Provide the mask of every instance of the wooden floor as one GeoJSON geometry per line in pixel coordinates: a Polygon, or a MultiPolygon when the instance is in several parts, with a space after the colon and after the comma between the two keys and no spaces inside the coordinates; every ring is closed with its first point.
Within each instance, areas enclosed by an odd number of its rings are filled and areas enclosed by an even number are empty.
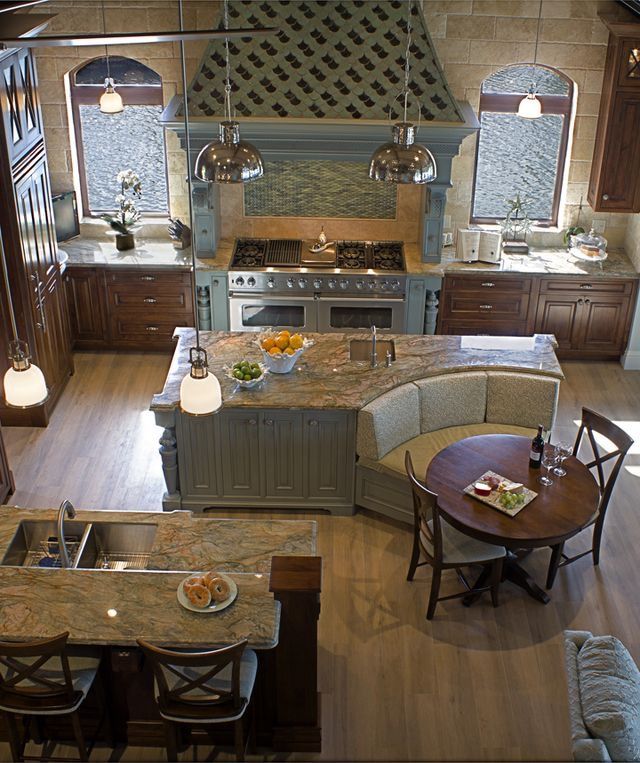
{"type": "MultiPolygon", "coordinates": [[[[640,611],[637,582],[640,551],[640,372],[624,372],[617,363],[566,363],[555,436],[574,436],[583,403],[622,423],[637,440],[616,488],[607,522],[600,568],[594,568],[588,557],[559,573],[550,605],[543,606],[508,584],[503,585],[501,606],[495,611],[485,599],[468,610],[455,600],[440,605],[431,624],[424,619],[429,582],[428,568],[421,568],[414,583],[405,582],[411,539],[408,529],[363,513],[349,519],[317,515],[319,550],[324,560],[319,666],[323,721],[323,754],[311,758],[334,761],[511,760],[568,760],[571,756],[561,634],[566,627],[618,635],[640,661],[640,611]]],[[[152,393],[160,388],[169,361],[154,355],[77,354],[75,374],[47,430],[5,429],[5,436],[17,486],[13,504],[48,508],[69,497],[79,508],[160,510],[163,486],[156,442],[160,433],[147,409],[152,393]]],[[[541,549],[528,558],[525,565],[543,582],[549,553],[541,549]]],[[[127,749],[122,760],[164,760],[162,750],[127,749]]],[[[92,760],[108,760],[108,750],[95,750],[92,760]]],[[[0,745],[0,759],[8,760],[8,747],[0,745]]],[[[451,572],[445,589],[457,587],[451,572]]],[[[191,749],[180,757],[191,760],[191,749]]],[[[202,760],[210,751],[198,750],[202,760]]]]}

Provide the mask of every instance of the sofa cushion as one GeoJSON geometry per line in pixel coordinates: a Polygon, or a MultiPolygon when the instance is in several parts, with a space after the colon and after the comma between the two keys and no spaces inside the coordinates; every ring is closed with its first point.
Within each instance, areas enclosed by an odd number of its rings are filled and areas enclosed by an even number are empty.
{"type": "Polygon", "coordinates": [[[359,411],[357,426],[357,454],[374,460],[382,458],[391,450],[405,441],[420,434],[419,392],[414,383],[408,383],[381,395],[359,411]]]}
{"type": "Polygon", "coordinates": [[[406,450],[409,450],[419,478],[423,478],[428,465],[435,455],[446,447],[467,437],[471,436],[497,433],[523,435],[532,438],[535,434],[535,430],[520,427],[481,423],[463,426],[451,427],[419,435],[402,443],[377,461],[366,457],[360,459],[359,464],[390,476],[406,478],[404,462],[406,450]]]}
{"type": "Polygon", "coordinates": [[[442,375],[425,379],[415,382],[420,392],[421,433],[426,433],[449,427],[481,423],[485,421],[487,389],[487,374],[483,372],[472,372],[442,375]]]}
{"type": "Polygon", "coordinates": [[[541,423],[545,429],[551,429],[554,420],[559,386],[558,380],[531,374],[491,372],[488,374],[487,395],[486,422],[513,425],[535,429],[541,423]]]}
{"type": "Polygon", "coordinates": [[[602,739],[606,745],[611,759],[615,761],[640,761],[640,672],[629,652],[619,640],[612,636],[597,636],[586,640],[578,654],[578,670],[582,711],[585,724],[592,736],[602,739]]]}

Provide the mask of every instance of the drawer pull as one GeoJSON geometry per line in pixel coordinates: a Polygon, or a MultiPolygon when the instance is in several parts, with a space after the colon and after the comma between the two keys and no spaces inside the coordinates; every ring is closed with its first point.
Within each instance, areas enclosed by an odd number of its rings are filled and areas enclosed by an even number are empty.
{"type": "Polygon", "coordinates": [[[581,284],[579,288],[581,289],[588,290],[586,289],[591,289],[594,287],[590,284],[581,284]]]}
{"type": "Polygon", "coordinates": [[[255,419],[250,419],[246,422],[251,426],[253,426],[257,425],[257,420],[255,419]]]}
{"type": "Polygon", "coordinates": [[[140,280],[145,281],[155,281],[156,279],[156,277],[155,276],[147,275],[142,275],[141,277],[140,275],[140,280]]]}
{"type": "Polygon", "coordinates": [[[273,426],[273,422],[274,423],[272,419],[266,419],[265,421],[265,425],[268,426],[273,426]]]}
{"type": "Polygon", "coordinates": [[[487,304],[481,304],[480,306],[479,304],[479,309],[484,310],[489,310],[493,309],[493,305],[487,304]]]}
{"type": "Polygon", "coordinates": [[[309,426],[313,426],[314,427],[318,425],[318,421],[316,420],[310,420],[309,422],[309,426]]]}
{"type": "Polygon", "coordinates": [[[147,326],[146,329],[147,332],[156,332],[160,329],[156,326],[147,326]]]}
{"type": "Polygon", "coordinates": [[[157,299],[150,297],[146,298],[145,297],[143,301],[146,303],[152,304],[156,304],[157,303],[157,299]]]}
{"type": "Polygon", "coordinates": [[[609,194],[603,194],[602,198],[604,201],[608,201],[610,197],[609,194]]]}
{"type": "Polygon", "coordinates": [[[482,287],[489,288],[495,287],[495,283],[491,282],[485,282],[481,283],[481,285],[482,287]]]}

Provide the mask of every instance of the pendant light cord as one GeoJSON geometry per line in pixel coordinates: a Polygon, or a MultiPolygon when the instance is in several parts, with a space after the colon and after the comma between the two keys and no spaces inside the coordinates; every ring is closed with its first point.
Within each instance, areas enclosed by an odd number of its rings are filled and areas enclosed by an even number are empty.
{"type": "Polygon", "coordinates": [[[18,342],[18,333],[10,287],[9,282],[9,277],[5,254],[4,245],[1,228],[0,230],[0,256],[2,260],[2,268],[5,284],[6,295],[10,314],[10,319],[14,340],[14,342],[18,342]]]}
{"type": "MultiPolygon", "coordinates": [[[[110,70],[110,63],[108,49],[106,42],[105,44],[106,65],[107,69],[107,78],[110,84],[111,79],[110,70]]],[[[103,32],[106,36],[106,25],[105,4],[105,0],[102,0],[102,12],[103,32]]]]}
{"type": "Polygon", "coordinates": [[[536,37],[534,51],[534,56],[532,68],[532,88],[536,90],[537,84],[535,75],[535,71],[537,62],[537,54],[538,48],[540,27],[542,4],[542,0],[539,0],[539,6],[537,24],[536,33],[536,37]]]}
{"type": "MultiPolygon", "coordinates": [[[[230,62],[229,39],[225,34],[225,49],[226,75],[224,91],[225,91],[225,113],[227,121],[232,121],[231,108],[231,69],[230,62]]],[[[224,28],[226,32],[229,27],[228,0],[224,0],[224,28]]]]}
{"type": "MultiPolygon", "coordinates": [[[[192,303],[194,314],[196,349],[200,351],[200,341],[199,320],[197,302],[196,266],[194,227],[193,222],[192,188],[191,169],[190,130],[188,108],[188,96],[186,72],[186,64],[184,40],[180,39],[180,44],[182,77],[183,95],[183,120],[185,132],[187,167],[187,178],[189,221],[192,232],[191,248],[192,278],[192,303]]],[[[179,22],[180,32],[184,30],[183,7],[183,0],[179,0],[179,22]]]]}
{"type": "Polygon", "coordinates": [[[411,23],[412,7],[413,0],[408,0],[408,7],[407,24],[406,28],[407,32],[407,38],[405,55],[404,78],[404,103],[403,120],[406,124],[407,118],[407,113],[409,92],[410,70],[410,53],[412,25],[411,23]]]}

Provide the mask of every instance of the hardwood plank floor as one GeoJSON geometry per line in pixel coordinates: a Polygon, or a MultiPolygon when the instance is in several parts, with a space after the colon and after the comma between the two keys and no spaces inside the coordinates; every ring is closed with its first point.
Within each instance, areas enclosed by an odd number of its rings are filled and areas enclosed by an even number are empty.
{"type": "MultiPolygon", "coordinates": [[[[640,372],[624,372],[617,363],[563,363],[565,373],[554,437],[574,437],[583,403],[622,423],[638,439],[621,474],[608,515],[600,567],[595,569],[588,557],[559,572],[550,604],[544,607],[507,583],[501,588],[501,606],[494,610],[486,597],[468,610],[456,600],[440,604],[431,624],[424,619],[430,578],[429,568],[420,568],[413,584],[405,581],[411,543],[408,528],[363,512],[349,519],[317,514],[319,551],[324,560],[319,662],[323,725],[323,753],[318,756],[291,755],[292,760],[317,759],[333,761],[512,760],[570,760],[571,754],[561,632],[568,627],[618,635],[640,662],[640,611],[636,589],[640,527],[637,517],[640,479],[640,372]]],[[[47,430],[4,429],[17,487],[12,504],[50,508],[67,496],[80,508],[159,510],[163,488],[157,442],[160,432],[147,409],[152,393],[161,387],[168,360],[154,355],[78,354],[75,374],[47,430]]],[[[524,562],[538,580],[544,582],[549,551],[539,550],[524,562]]],[[[122,761],[165,760],[162,749],[126,749],[122,761]]],[[[443,594],[458,588],[453,573],[444,576],[443,594]]],[[[92,760],[108,760],[108,750],[95,750],[92,760]]],[[[587,537],[574,540],[571,548],[586,547],[587,537]]],[[[0,759],[8,760],[8,747],[0,745],[0,759]]],[[[210,752],[199,749],[201,761],[210,752]]],[[[180,757],[191,760],[191,749],[180,757]]]]}

